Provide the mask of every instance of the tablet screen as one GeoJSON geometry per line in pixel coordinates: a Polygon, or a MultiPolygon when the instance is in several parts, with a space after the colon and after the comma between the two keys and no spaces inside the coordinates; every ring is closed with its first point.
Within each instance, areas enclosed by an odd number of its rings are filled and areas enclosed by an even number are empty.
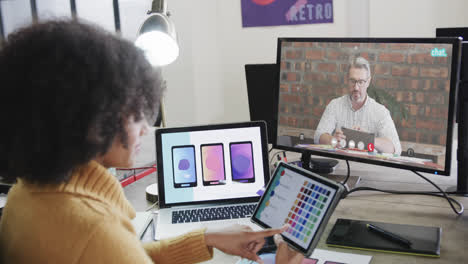
{"type": "Polygon", "coordinates": [[[254,222],[258,221],[266,227],[278,228],[286,224],[290,225],[287,231],[282,234],[286,241],[293,244],[297,248],[307,252],[315,238],[319,238],[321,232],[320,228],[322,224],[326,225],[329,217],[337,203],[337,192],[340,192],[340,187],[337,183],[330,182],[322,177],[307,171],[285,164],[281,164],[275,172],[254,214],[254,222]]]}

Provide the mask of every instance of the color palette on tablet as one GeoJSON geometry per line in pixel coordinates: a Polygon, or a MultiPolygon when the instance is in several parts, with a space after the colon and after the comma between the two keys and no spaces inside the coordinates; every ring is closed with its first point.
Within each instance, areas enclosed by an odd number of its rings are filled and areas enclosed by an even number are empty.
{"type": "Polygon", "coordinates": [[[285,168],[276,171],[256,213],[254,216],[272,228],[280,227],[286,223],[290,226],[284,234],[282,235],[306,249],[313,239],[334,197],[336,190],[325,184],[302,175],[295,171],[285,168]]]}
{"type": "Polygon", "coordinates": [[[315,233],[318,222],[323,214],[324,214],[325,206],[330,197],[331,191],[324,187],[322,187],[317,183],[315,183],[310,180],[305,180],[297,195],[293,205],[291,206],[287,217],[284,222],[290,225],[287,231],[292,237],[304,243],[308,243],[315,233]]]}

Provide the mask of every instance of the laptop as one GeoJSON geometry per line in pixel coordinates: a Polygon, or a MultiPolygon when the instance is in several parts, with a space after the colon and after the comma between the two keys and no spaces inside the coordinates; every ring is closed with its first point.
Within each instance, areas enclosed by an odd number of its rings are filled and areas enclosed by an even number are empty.
{"type": "Polygon", "coordinates": [[[222,227],[234,224],[247,224],[258,231],[259,227],[251,223],[250,218],[261,195],[264,187],[269,181],[268,147],[266,123],[262,121],[172,128],[164,128],[156,130],[156,148],[159,202],[160,211],[157,215],[155,239],[158,240],[183,234],[192,230],[200,228],[217,226],[222,227]]]}

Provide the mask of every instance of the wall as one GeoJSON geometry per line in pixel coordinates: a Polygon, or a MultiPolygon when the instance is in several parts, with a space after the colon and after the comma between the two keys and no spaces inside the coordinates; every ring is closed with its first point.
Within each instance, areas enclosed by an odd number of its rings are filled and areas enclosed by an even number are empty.
{"type": "MultiPolygon", "coordinates": [[[[219,1],[213,0],[194,1],[190,0],[168,0],[168,8],[176,25],[181,47],[180,56],[176,62],[163,69],[168,86],[165,101],[167,124],[171,126],[248,120],[249,116],[245,79],[244,64],[251,63],[273,63],[276,58],[276,41],[278,37],[348,37],[353,36],[392,37],[434,37],[435,27],[468,26],[468,0],[413,0],[409,1],[397,0],[393,1],[381,0],[334,0],[334,24],[323,24],[252,28],[242,28],[240,0],[219,1]]],[[[135,38],[137,30],[151,4],[151,0],[120,0],[122,35],[131,40],[135,38]]],[[[112,30],[112,23],[109,19],[109,1],[79,0],[78,11],[86,12],[86,18],[96,22],[108,29],[112,30]]],[[[27,9],[19,7],[30,0],[14,0],[2,2],[10,8],[3,8],[5,24],[11,25],[29,20],[22,17],[27,9]]],[[[46,3],[55,3],[51,0],[46,3]]]]}
{"type": "Polygon", "coordinates": [[[334,7],[335,23],[331,24],[253,28],[242,28],[240,1],[219,1],[213,0],[195,1],[173,0],[168,2],[168,9],[172,12],[174,21],[177,27],[181,49],[181,54],[176,63],[168,66],[164,71],[168,82],[168,90],[166,100],[167,125],[197,124],[249,120],[249,115],[245,79],[244,65],[250,63],[270,63],[276,61],[276,41],[279,36],[341,36],[346,33],[346,24],[345,1],[335,1],[334,7]],[[186,105],[195,108],[187,110],[186,105]]]}
{"type": "Polygon", "coordinates": [[[385,0],[370,0],[369,5],[370,19],[369,23],[370,27],[369,33],[371,37],[435,37],[435,28],[440,27],[468,27],[468,18],[467,14],[468,6],[468,1],[464,0],[409,0],[395,0],[391,1],[385,0]]]}
{"type": "Polygon", "coordinates": [[[244,65],[250,63],[271,63],[276,61],[276,42],[278,37],[355,37],[359,36],[386,37],[435,37],[435,27],[468,26],[468,18],[465,14],[468,9],[468,0],[451,0],[443,1],[443,7],[440,6],[442,1],[436,0],[389,1],[381,0],[334,0],[334,24],[326,24],[248,28],[242,28],[240,1],[226,1],[206,0],[202,1],[170,0],[167,8],[172,12],[177,28],[181,45],[181,56],[175,64],[168,66],[165,70],[168,86],[166,102],[168,125],[196,124],[248,120],[249,116],[245,79],[244,65]]]}
{"type": "Polygon", "coordinates": [[[218,38],[216,18],[216,10],[217,0],[204,0],[202,4],[198,1],[179,1],[169,1],[168,6],[177,29],[180,46],[180,55],[176,62],[166,67],[164,73],[168,84],[168,88],[165,100],[166,117],[168,126],[187,125],[203,123],[207,123],[221,118],[223,102],[222,96],[223,88],[220,81],[221,67],[218,63],[218,38]]]}

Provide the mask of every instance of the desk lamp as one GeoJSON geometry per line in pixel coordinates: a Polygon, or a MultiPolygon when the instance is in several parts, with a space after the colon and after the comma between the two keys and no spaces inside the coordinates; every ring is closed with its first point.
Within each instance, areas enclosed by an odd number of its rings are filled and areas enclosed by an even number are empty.
{"type": "Polygon", "coordinates": [[[150,15],[143,23],[139,30],[135,45],[143,50],[150,63],[155,66],[163,66],[172,63],[179,56],[179,48],[174,24],[169,19],[170,14],[167,11],[167,5],[165,0],[152,0],[152,9],[146,13],[150,15]]]}
{"type": "MultiPolygon", "coordinates": [[[[170,15],[167,11],[167,4],[165,0],[153,0],[151,10],[147,12],[148,17],[143,23],[139,30],[135,45],[143,50],[148,61],[154,66],[165,66],[175,61],[179,54],[179,48],[174,24],[172,22],[169,18],[170,15]]],[[[158,199],[157,183],[149,185],[146,189],[146,199],[155,204],[158,199]]],[[[154,126],[160,126],[165,127],[165,122],[163,100],[161,100],[160,111],[159,117],[154,126]]]]}

